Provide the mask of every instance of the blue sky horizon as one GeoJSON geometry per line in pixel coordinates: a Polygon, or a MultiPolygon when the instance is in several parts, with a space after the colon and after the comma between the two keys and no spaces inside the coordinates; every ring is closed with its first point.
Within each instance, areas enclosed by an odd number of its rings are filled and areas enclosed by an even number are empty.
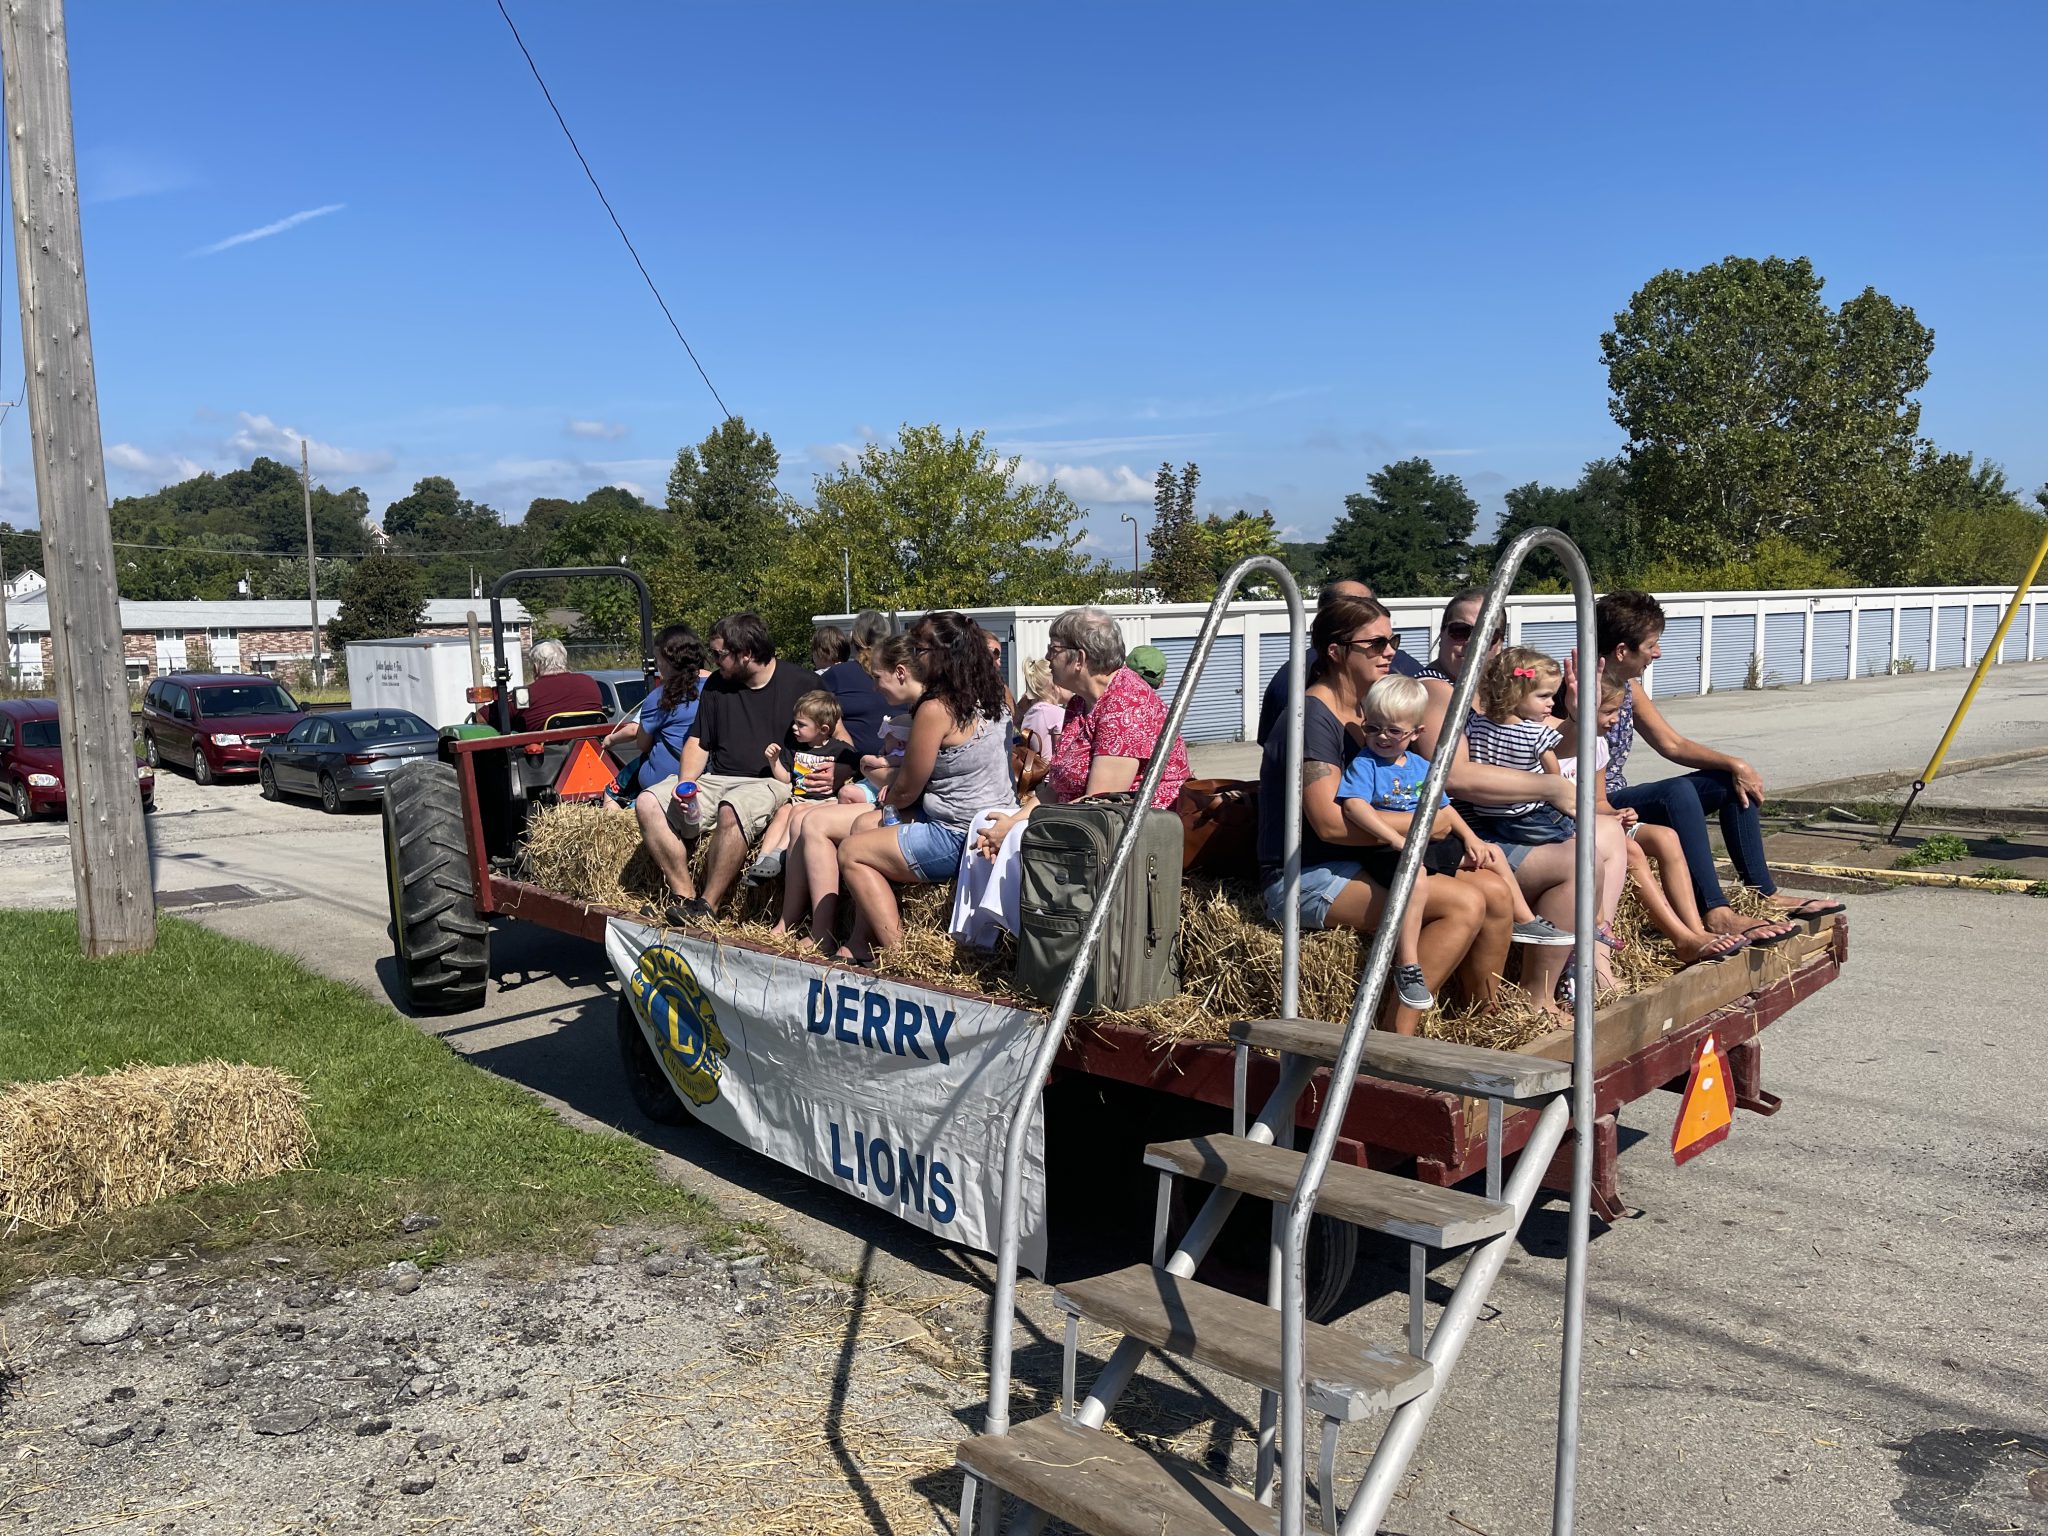
{"type": "MultiPolygon", "coordinates": [[[[1202,510],[1270,509],[1288,538],[1319,538],[1375,468],[1417,454],[1464,478],[1491,521],[1512,485],[1567,482],[1622,441],[1609,415],[1598,338],[1642,281],[1732,255],[1810,257],[1835,304],[1870,286],[1913,308],[1937,335],[1921,427],[1941,447],[2000,462],[2023,494],[2048,480],[2034,378],[2044,347],[2044,114],[2034,76],[2048,20],[2019,5],[1932,14],[1897,5],[1659,9],[1136,6],[930,9],[553,7],[507,1],[555,96],[723,400],[778,444],[790,493],[906,421],[975,430],[1088,508],[1088,549],[1123,564],[1161,461],[1202,465],[1202,510]]],[[[658,500],[675,452],[715,427],[720,413],[635,272],[490,0],[430,8],[71,7],[69,29],[88,274],[110,491],[117,497],[266,455],[295,462],[303,431],[321,482],[365,487],[375,512],[435,473],[516,520],[532,498],[624,483],[658,500]]],[[[26,407],[0,421],[0,519],[35,521],[26,407]]],[[[10,251],[0,318],[0,400],[16,396],[22,368],[10,251]]]]}

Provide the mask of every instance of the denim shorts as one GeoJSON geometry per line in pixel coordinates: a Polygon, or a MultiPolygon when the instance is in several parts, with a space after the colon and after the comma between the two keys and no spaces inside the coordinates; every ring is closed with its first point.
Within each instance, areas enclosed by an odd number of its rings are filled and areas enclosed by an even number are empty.
{"type": "MultiPolygon", "coordinates": [[[[1301,873],[1299,904],[1302,925],[1305,930],[1319,930],[1325,927],[1330,908],[1349,884],[1364,877],[1362,863],[1355,861],[1339,861],[1325,864],[1304,866],[1301,873]]],[[[1267,878],[1262,892],[1267,916],[1276,926],[1281,923],[1285,904],[1285,880],[1282,872],[1274,871],[1267,878]]]]}
{"type": "Polygon", "coordinates": [[[1577,832],[1574,820],[1548,805],[1538,805],[1512,816],[1498,816],[1477,812],[1468,814],[1468,821],[1477,834],[1501,845],[1511,867],[1518,867],[1530,848],[1571,840],[1577,832]]]}
{"type": "Polygon", "coordinates": [[[915,879],[922,883],[942,883],[956,878],[967,839],[966,829],[955,829],[936,822],[921,821],[899,825],[897,829],[899,850],[915,879]]]}

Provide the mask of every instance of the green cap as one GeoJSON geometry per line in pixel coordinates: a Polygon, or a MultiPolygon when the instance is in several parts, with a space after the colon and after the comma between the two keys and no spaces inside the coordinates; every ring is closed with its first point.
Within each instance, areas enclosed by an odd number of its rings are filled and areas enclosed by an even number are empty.
{"type": "Polygon", "coordinates": [[[1136,648],[1128,654],[1127,665],[1156,690],[1163,684],[1167,663],[1165,655],[1158,647],[1148,644],[1136,648]]]}

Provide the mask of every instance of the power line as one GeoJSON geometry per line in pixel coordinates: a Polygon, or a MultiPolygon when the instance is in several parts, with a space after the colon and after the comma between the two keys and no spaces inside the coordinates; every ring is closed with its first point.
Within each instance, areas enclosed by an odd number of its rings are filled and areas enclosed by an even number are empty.
{"type": "Polygon", "coordinates": [[[498,8],[566,138],[650,291],[722,413],[730,421],[732,414],[713,384],[643,262],[582,151],[502,0],[495,0],[498,8]]]}

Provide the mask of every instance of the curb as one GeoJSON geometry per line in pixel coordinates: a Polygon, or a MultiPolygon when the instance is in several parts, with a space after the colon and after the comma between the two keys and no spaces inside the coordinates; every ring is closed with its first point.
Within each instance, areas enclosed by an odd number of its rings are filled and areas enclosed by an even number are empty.
{"type": "Polygon", "coordinates": [[[1835,879],[1850,879],[1908,885],[2015,893],[2028,893],[2046,882],[2017,879],[2000,879],[1912,870],[1873,869],[1855,866],[1793,863],[1772,861],[1771,868],[1774,873],[1805,874],[1835,879]]]}
{"type": "MultiPolygon", "coordinates": [[[[1918,774],[1910,771],[1891,771],[1793,787],[1780,795],[1765,797],[1772,812],[1801,816],[1818,815],[1844,808],[1844,803],[1861,798],[1880,798],[1896,790],[1910,789],[1918,774]]],[[[1914,805],[1914,825],[1936,816],[1970,824],[2048,829],[2048,808],[2018,807],[1950,807],[1925,798],[1914,805]]],[[[2048,757],[2048,747],[2019,749],[1956,761],[1947,765],[1922,795],[1939,792],[1935,788],[1945,780],[1970,772],[2048,757]]]]}

